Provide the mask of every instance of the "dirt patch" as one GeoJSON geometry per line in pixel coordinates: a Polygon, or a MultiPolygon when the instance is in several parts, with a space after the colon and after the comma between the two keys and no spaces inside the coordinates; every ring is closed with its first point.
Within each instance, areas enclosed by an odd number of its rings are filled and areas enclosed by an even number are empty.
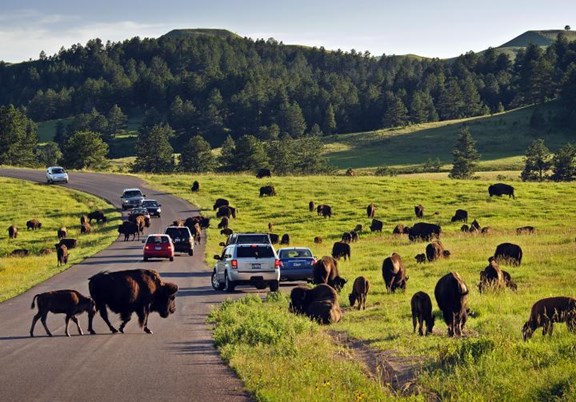
{"type": "MultiPolygon", "coordinates": [[[[396,352],[392,350],[385,351],[371,347],[366,341],[361,340],[350,337],[347,333],[328,330],[328,334],[339,344],[347,348],[354,359],[363,363],[367,370],[369,376],[377,381],[382,385],[390,388],[399,396],[406,396],[422,394],[422,390],[416,385],[416,380],[424,364],[424,359],[417,357],[411,357],[401,356],[396,352]]],[[[431,394],[425,394],[425,400],[438,400],[431,394]]]]}

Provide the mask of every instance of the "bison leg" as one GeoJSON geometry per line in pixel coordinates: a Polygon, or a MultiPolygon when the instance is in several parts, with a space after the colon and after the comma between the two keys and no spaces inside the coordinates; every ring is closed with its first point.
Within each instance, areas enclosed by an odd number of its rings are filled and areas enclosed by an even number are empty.
{"type": "Polygon", "coordinates": [[[145,306],[143,309],[137,312],[138,318],[139,318],[139,322],[141,327],[143,326],[144,327],[144,331],[148,334],[153,334],[153,332],[149,329],[147,325],[148,323],[149,309],[145,306]]]}
{"type": "Polygon", "coordinates": [[[41,322],[43,325],[48,335],[48,336],[52,337],[52,335],[50,331],[47,326],[46,322],[48,311],[47,311],[42,314],[41,315],[41,322]]]}
{"type": "Polygon", "coordinates": [[[76,324],[78,331],[79,335],[83,335],[83,332],[79,324],[79,322],[76,316],[73,315],[69,318],[76,324]]]}
{"type": "Polygon", "coordinates": [[[33,333],[36,322],[37,322],[39,318],[40,320],[41,314],[39,311],[33,318],[33,319],[30,331],[30,336],[33,337],[34,337],[33,333]]]}
{"type": "MultiPolygon", "coordinates": [[[[119,331],[114,327],[112,326],[110,322],[108,317],[106,305],[102,305],[104,306],[96,306],[99,311],[102,318],[108,326],[112,333],[116,333],[119,331]]],[[[89,317],[89,330],[91,334],[95,334],[95,333],[92,327],[92,321],[89,317]]]]}
{"type": "Polygon", "coordinates": [[[132,313],[130,312],[128,313],[122,313],[121,315],[122,323],[119,328],[120,333],[124,333],[124,329],[126,325],[131,319],[132,313]]]}

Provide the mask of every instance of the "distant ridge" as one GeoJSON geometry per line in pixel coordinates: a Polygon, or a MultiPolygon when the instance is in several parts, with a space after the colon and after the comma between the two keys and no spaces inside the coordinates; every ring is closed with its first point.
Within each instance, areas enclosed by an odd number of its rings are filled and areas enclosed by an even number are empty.
{"type": "Polygon", "coordinates": [[[195,29],[178,29],[172,30],[165,34],[159,38],[167,38],[174,39],[195,36],[210,36],[217,37],[225,39],[231,37],[240,38],[240,36],[234,33],[227,30],[221,29],[199,28],[195,29]]]}
{"type": "Polygon", "coordinates": [[[559,33],[564,33],[569,41],[573,41],[576,40],[576,31],[568,30],[538,30],[536,31],[532,30],[524,33],[498,47],[499,48],[522,47],[526,47],[532,44],[538,46],[548,46],[555,42],[559,33]]]}

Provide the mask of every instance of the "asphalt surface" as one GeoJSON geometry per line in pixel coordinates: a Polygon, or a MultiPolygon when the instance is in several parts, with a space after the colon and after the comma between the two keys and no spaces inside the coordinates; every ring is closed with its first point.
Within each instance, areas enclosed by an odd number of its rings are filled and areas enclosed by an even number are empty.
{"type": "MultiPolygon", "coordinates": [[[[22,294],[0,304],[0,401],[243,401],[250,400],[241,382],[220,358],[214,346],[206,317],[213,307],[231,295],[214,291],[210,285],[210,268],[203,263],[204,245],[196,246],[194,256],[177,254],[174,261],[162,260],[142,261],[142,243],[137,241],[123,241],[123,235],[109,248],[22,294]],[[140,328],[135,313],[125,329],[125,334],[111,334],[98,313],[94,319],[95,336],[87,333],[87,314],[77,316],[86,335],[79,336],[74,324],[70,322],[70,338],[66,337],[64,331],[64,315],[48,314],[47,324],[54,336],[48,337],[39,321],[36,326],[34,339],[29,336],[32,319],[37,310],[30,308],[34,295],[51,290],[75,289],[88,296],[88,278],[102,270],[116,271],[135,268],[157,269],[165,281],[174,282],[179,286],[174,314],[163,320],[156,312],[150,315],[148,326],[155,334],[148,335],[140,328]]],[[[158,200],[162,205],[162,218],[152,218],[152,225],[145,233],[161,233],[174,219],[197,215],[199,211],[194,206],[179,198],[147,188],[138,178],[126,176],[71,172],[69,184],[58,184],[97,195],[121,209],[120,196],[124,188],[139,187],[148,197],[158,200]]],[[[0,175],[45,183],[44,172],[24,169],[0,169],[0,175]]],[[[117,328],[121,322],[118,315],[109,313],[111,321],[117,328]]],[[[248,292],[257,292],[246,289],[231,296],[239,297],[248,292]]]]}

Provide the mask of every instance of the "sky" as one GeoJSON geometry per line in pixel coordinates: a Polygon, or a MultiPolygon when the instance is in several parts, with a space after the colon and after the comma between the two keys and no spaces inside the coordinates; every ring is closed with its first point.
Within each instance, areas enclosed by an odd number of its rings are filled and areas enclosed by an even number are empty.
{"type": "Polygon", "coordinates": [[[255,40],[273,38],[286,44],[322,47],[328,50],[370,52],[373,56],[415,54],[427,57],[450,58],[472,51],[479,52],[489,47],[496,47],[529,30],[563,29],[567,24],[576,29],[576,1],[570,0],[341,0],[292,0],[288,1],[238,0],[101,0],[95,1],[71,0],[1,0],[0,27],[0,61],[15,63],[38,58],[42,50],[49,56],[74,44],[85,45],[88,40],[98,38],[104,41],[118,42],[137,36],[141,38],[157,38],[173,29],[206,28],[224,29],[255,40]]]}

